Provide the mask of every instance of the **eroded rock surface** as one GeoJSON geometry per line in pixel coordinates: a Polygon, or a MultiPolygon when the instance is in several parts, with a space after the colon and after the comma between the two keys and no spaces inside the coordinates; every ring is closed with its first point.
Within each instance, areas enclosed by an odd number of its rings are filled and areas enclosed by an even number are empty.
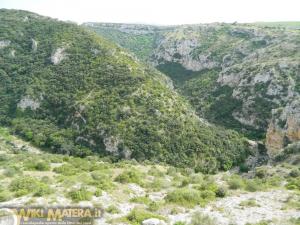
{"type": "Polygon", "coordinates": [[[51,61],[54,65],[58,65],[62,60],[66,58],[65,48],[61,47],[63,48],[60,48],[56,49],[54,53],[53,53],[51,57],[51,61]]]}
{"type": "Polygon", "coordinates": [[[274,156],[279,153],[285,147],[290,143],[300,141],[300,100],[295,100],[286,106],[286,107],[273,110],[272,116],[273,116],[267,132],[266,140],[266,144],[269,151],[270,156],[274,156]]]}
{"type": "Polygon", "coordinates": [[[29,96],[24,96],[17,105],[17,106],[23,110],[27,109],[25,108],[30,108],[31,110],[35,110],[39,108],[40,107],[40,103],[39,100],[34,99],[29,96]]]}

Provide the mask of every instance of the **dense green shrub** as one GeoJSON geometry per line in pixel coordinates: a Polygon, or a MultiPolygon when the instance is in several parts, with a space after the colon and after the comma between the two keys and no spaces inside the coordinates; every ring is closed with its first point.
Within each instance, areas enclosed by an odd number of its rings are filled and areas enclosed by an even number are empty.
{"type": "Polygon", "coordinates": [[[113,183],[110,171],[106,170],[102,170],[104,171],[93,171],[91,174],[92,179],[94,179],[88,184],[95,186],[100,189],[106,191],[111,190],[115,188],[115,184],[113,183]]]}
{"type": "Polygon", "coordinates": [[[259,178],[263,178],[267,177],[268,173],[267,175],[268,171],[267,173],[267,168],[261,167],[260,168],[256,168],[255,172],[255,176],[259,178]]]}
{"type": "Polygon", "coordinates": [[[264,185],[262,181],[258,179],[248,179],[250,180],[246,180],[245,185],[245,190],[249,191],[250,192],[255,192],[263,189],[264,187],[264,185]]]}
{"type": "Polygon", "coordinates": [[[244,186],[244,182],[242,178],[238,176],[231,176],[227,182],[229,186],[229,188],[234,190],[239,189],[240,189],[244,188],[245,184],[244,186]]]}
{"type": "Polygon", "coordinates": [[[151,201],[148,197],[144,196],[138,196],[140,197],[135,197],[130,199],[131,202],[143,204],[147,205],[151,203],[151,201]]]}
{"type": "Polygon", "coordinates": [[[241,173],[247,173],[249,170],[249,166],[247,164],[243,163],[241,165],[240,163],[239,170],[241,173]]]}
{"type": "Polygon", "coordinates": [[[199,173],[194,173],[196,174],[191,174],[190,177],[190,183],[193,184],[202,184],[204,182],[205,176],[203,174],[199,173]]]}
{"type": "Polygon", "coordinates": [[[10,185],[10,190],[14,192],[18,192],[23,194],[21,195],[31,193],[36,187],[37,182],[38,184],[38,180],[36,178],[30,177],[20,177],[22,178],[17,178],[12,181],[10,185]]]}
{"type": "Polygon", "coordinates": [[[66,176],[70,176],[75,175],[78,171],[78,169],[69,164],[64,164],[61,166],[57,167],[52,170],[55,172],[66,176]]]}
{"type": "Polygon", "coordinates": [[[298,178],[292,178],[288,179],[288,183],[284,186],[288,189],[293,190],[300,190],[300,177],[296,177],[298,178]]]}
{"type": "Polygon", "coordinates": [[[184,222],[178,221],[180,222],[175,222],[174,225],[186,225],[186,223],[184,222]]]}
{"type": "Polygon", "coordinates": [[[41,184],[37,185],[34,195],[35,196],[40,197],[51,194],[52,192],[51,188],[49,187],[50,186],[44,183],[39,183],[41,184]]]}
{"type": "Polygon", "coordinates": [[[8,160],[9,156],[8,158],[8,155],[4,154],[0,154],[0,162],[4,162],[8,160]]]}
{"type": "Polygon", "coordinates": [[[161,207],[161,203],[155,201],[151,201],[148,205],[147,209],[152,212],[156,212],[161,207]]]}
{"type": "Polygon", "coordinates": [[[206,178],[198,185],[194,185],[194,189],[195,188],[202,191],[208,190],[216,193],[218,189],[218,186],[214,180],[208,177],[206,178]]]}
{"type": "Polygon", "coordinates": [[[9,187],[10,191],[15,192],[15,194],[17,197],[25,195],[32,193],[37,196],[41,196],[46,195],[51,193],[51,191],[50,187],[46,184],[42,182],[35,178],[31,177],[23,177],[19,178],[15,178],[11,183],[9,187]]]}
{"type": "Polygon", "coordinates": [[[218,188],[215,193],[216,193],[216,196],[220,198],[222,198],[226,197],[227,193],[227,189],[224,187],[218,187],[218,188]]]}
{"type": "Polygon", "coordinates": [[[120,213],[120,211],[116,206],[112,205],[110,205],[110,206],[106,208],[106,212],[112,214],[116,214],[120,213]]]}
{"type": "Polygon", "coordinates": [[[300,176],[300,170],[298,169],[292,169],[289,174],[291,177],[295,178],[300,176]]]}
{"type": "Polygon", "coordinates": [[[96,197],[100,197],[102,194],[102,190],[99,188],[97,188],[94,194],[96,197]]]}
{"type": "Polygon", "coordinates": [[[35,165],[35,169],[41,171],[46,171],[50,170],[50,164],[45,162],[39,162],[35,165]]]}
{"type": "Polygon", "coordinates": [[[161,216],[147,211],[139,208],[134,208],[126,217],[126,218],[130,223],[135,224],[140,224],[145,220],[151,218],[155,218],[163,220],[165,220],[165,218],[161,216]]]}
{"type": "Polygon", "coordinates": [[[160,177],[164,176],[164,174],[161,170],[154,166],[153,167],[152,166],[148,172],[148,174],[156,177],[160,177]]]}
{"type": "Polygon", "coordinates": [[[135,170],[127,170],[123,172],[120,175],[115,178],[115,181],[122,183],[131,183],[142,184],[143,182],[143,177],[141,173],[139,171],[135,170]]]}
{"type": "Polygon", "coordinates": [[[91,200],[92,196],[92,193],[85,188],[86,187],[81,187],[80,189],[76,189],[72,190],[68,193],[68,197],[69,197],[75,202],[83,201],[87,201],[91,200]]]}
{"type": "Polygon", "coordinates": [[[103,171],[95,171],[91,172],[91,174],[92,178],[96,181],[109,180],[111,179],[110,172],[107,170],[103,171]]]}
{"type": "Polygon", "coordinates": [[[159,191],[168,187],[170,184],[166,179],[162,178],[155,178],[153,181],[145,183],[140,184],[145,188],[151,189],[153,191],[159,191]]]}
{"type": "Polygon", "coordinates": [[[4,202],[10,200],[12,198],[11,194],[7,191],[5,191],[0,189],[0,202],[4,202]]]}
{"type": "Polygon", "coordinates": [[[175,203],[184,206],[188,207],[192,207],[196,205],[200,205],[203,206],[210,201],[212,201],[215,197],[215,193],[211,191],[207,190],[203,191],[200,191],[188,188],[181,188],[173,191],[169,192],[165,198],[166,201],[171,203],[175,203]]]}
{"type": "Polygon", "coordinates": [[[168,167],[166,174],[170,176],[175,176],[177,173],[177,171],[175,167],[169,166],[171,167],[168,167]]]}

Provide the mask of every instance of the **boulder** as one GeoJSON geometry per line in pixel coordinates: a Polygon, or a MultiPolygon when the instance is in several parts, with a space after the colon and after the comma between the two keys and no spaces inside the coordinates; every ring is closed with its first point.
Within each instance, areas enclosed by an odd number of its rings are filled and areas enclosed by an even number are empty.
{"type": "Polygon", "coordinates": [[[167,224],[163,221],[156,218],[149,218],[151,219],[144,220],[142,223],[142,225],[165,225],[167,224]]]}

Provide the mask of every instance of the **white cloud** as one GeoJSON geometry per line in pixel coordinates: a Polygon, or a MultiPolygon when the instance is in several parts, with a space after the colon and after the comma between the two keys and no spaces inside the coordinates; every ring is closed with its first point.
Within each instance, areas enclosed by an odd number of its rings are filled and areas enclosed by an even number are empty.
{"type": "Polygon", "coordinates": [[[40,14],[65,20],[72,20],[78,22],[92,21],[107,22],[147,23],[158,24],[177,24],[196,23],[219,22],[232,22],[236,21],[241,22],[270,21],[290,21],[295,20],[300,21],[300,13],[299,15],[300,4],[300,0],[0,0],[0,8],[14,8],[32,11],[40,14]]]}

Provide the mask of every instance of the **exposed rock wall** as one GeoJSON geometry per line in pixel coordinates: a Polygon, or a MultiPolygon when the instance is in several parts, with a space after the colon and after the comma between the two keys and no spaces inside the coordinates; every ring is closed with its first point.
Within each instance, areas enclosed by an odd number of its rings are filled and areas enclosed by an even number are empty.
{"type": "Polygon", "coordinates": [[[35,110],[39,108],[40,106],[40,102],[37,100],[36,100],[29,96],[24,96],[17,105],[19,109],[25,110],[26,108],[30,108],[31,110],[35,110]]]}
{"type": "Polygon", "coordinates": [[[37,51],[38,43],[36,40],[32,39],[31,38],[32,42],[32,51],[35,52],[37,51]]]}
{"type": "Polygon", "coordinates": [[[62,60],[66,58],[65,48],[58,48],[58,50],[57,48],[53,54],[52,54],[51,58],[51,62],[55,65],[59,64],[62,60]]]}
{"type": "Polygon", "coordinates": [[[274,110],[272,114],[273,116],[271,122],[267,131],[266,140],[266,145],[269,151],[269,156],[273,157],[279,153],[285,147],[290,143],[295,142],[300,140],[300,98],[299,98],[286,106],[286,107],[274,110]]]}
{"type": "Polygon", "coordinates": [[[4,48],[10,45],[11,41],[9,40],[1,40],[0,43],[0,49],[3,48],[4,48]]]}

